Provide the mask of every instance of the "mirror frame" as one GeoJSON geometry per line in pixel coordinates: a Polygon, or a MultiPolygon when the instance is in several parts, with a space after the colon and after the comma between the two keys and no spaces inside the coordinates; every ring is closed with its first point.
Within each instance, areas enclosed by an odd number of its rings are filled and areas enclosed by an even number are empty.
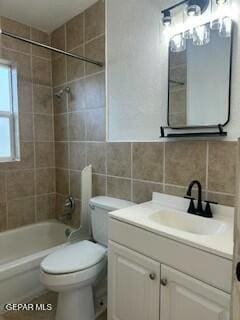
{"type": "MultiPolygon", "coordinates": [[[[168,98],[167,105],[168,105],[167,110],[167,124],[169,128],[174,129],[180,129],[178,130],[185,129],[195,129],[200,128],[198,129],[205,128],[213,128],[217,127],[219,124],[220,123],[216,123],[216,125],[202,125],[196,126],[181,126],[175,127],[170,125],[170,121],[169,117],[170,113],[170,42],[169,40],[168,53],[168,89],[167,100],[168,98]]],[[[232,98],[231,100],[232,94],[232,72],[233,52],[233,43],[234,37],[235,31],[234,33],[235,27],[235,23],[232,19],[231,43],[230,46],[230,55],[229,84],[228,106],[228,114],[226,122],[222,124],[220,124],[223,127],[227,125],[229,123],[231,115],[231,106],[232,98]]]]}

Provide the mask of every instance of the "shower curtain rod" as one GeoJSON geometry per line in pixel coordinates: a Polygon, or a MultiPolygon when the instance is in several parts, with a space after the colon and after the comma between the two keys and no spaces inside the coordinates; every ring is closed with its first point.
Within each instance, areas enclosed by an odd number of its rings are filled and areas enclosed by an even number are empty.
{"type": "Polygon", "coordinates": [[[90,59],[86,57],[81,56],[67,52],[63,50],[59,49],[46,45],[40,43],[35,41],[31,40],[25,38],[8,32],[0,29],[0,34],[25,42],[36,46],[44,48],[57,53],[66,55],[67,56],[83,61],[89,63],[102,67],[104,66],[104,63],[90,59]]]}

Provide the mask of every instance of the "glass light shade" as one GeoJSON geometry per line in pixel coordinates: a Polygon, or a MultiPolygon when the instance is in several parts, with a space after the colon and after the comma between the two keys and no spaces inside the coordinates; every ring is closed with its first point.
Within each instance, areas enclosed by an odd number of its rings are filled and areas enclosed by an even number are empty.
{"type": "Polygon", "coordinates": [[[194,31],[193,38],[193,44],[197,46],[200,46],[208,44],[210,41],[210,29],[208,25],[201,25],[203,26],[196,27],[194,31]]]}
{"type": "Polygon", "coordinates": [[[202,15],[201,14],[201,10],[200,6],[196,5],[190,5],[192,6],[188,6],[187,9],[187,15],[189,16],[193,16],[191,17],[196,16],[202,15]]]}
{"type": "Polygon", "coordinates": [[[230,17],[224,17],[223,19],[222,17],[222,21],[219,31],[219,33],[221,37],[229,37],[231,36],[232,28],[232,21],[230,17]]]}
{"type": "Polygon", "coordinates": [[[190,29],[185,31],[183,35],[186,40],[192,39],[194,31],[194,28],[190,28],[190,29]]]}
{"type": "Polygon", "coordinates": [[[212,20],[210,24],[210,28],[213,30],[220,30],[222,23],[222,19],[214,19],[216,20],[212,20]]]}
{"type": "Polygon", "coordinates": [[[173,36],[170,41],[170,50],[173,52],[180,52],[186,50],[186,40],[183,36],[183,34],[178,34],[174,36],[173,36]]]}

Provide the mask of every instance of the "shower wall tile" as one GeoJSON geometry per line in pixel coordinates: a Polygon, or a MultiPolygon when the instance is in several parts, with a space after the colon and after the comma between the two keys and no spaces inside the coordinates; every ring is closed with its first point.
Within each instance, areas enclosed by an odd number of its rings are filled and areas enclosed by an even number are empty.
{"type": "Polygon", "coordinates": [[[47,86],[51,86],[52,84],[52,73],[51,69],[52,65],[51,66],[51,61],[37,57],[33,56],[32,61],[32,65],[33,81],[34,83],[47,86]]]}
{"type": "Polygon", "coordinates": [[[83,79],[72,82],[72,83],[69,84],[69,86],[71,93],[68,100],[68,111],[70,112],[79,111],[84,108],[85,108],[85,80],[83,79]]]}
{"type": "Polygon", "coordinates": [[[59,194],[65,195],[65,196],[69,195],[69,171],[64,169],[58,169],[57,167],[56,172],[56,192],[59,194]]]}
{"type": "Polygon", "coordinates": [[[54,142],[36,142],[35,145],[35,150],[36,164],[36,168],[40,168],[55,167],[55,161],[54,146],[54,142]]]}
{"type": "Polygon", "coordinates": [[[85,12],[85,40],[87,41],[92,39],[104,33],[105,31],[105,4],[104,0],[99,0],[92,6],[88,8],[85,12]]]}
{"type": "Polygon", "coordinates": [[[73,18],[69,21],[68,21],[66,25],[67,39],[67,50],[69,51],[75,48],[80,45],[84,42],[84,13],[81,13],[73,18]]]}
{"type": "Polygon", "coordinates": [[[107,173],[108,175],[124,177],[131,177],[131,144],[129,143],[108,143],[107,146],[107,173]]]}
{"type": "Polygon", "coordinates": [[[13,51],[6,49],[3,48],[1,52],[2,58],[13,62],[16,65],[17,69],[18,76],[18,80],[22,80],[30,82],[32,81],[31,62],[31,56],[26,54],[20,53],[22,52],[13,51]]]}
{"type": "Polygon", "coordinates": [[[70,141],[85,141],[86,134],[85,125],[85,111],[81,111],[79,112],[69,113],[69,137],[70,141]]]}
{"type": "MultiPolygon", "coordinates": [[[[66,50],[66,31],[65,24],[54,31],[51,35],[51,42],[52,46],[58,49],[62,50],[66,50]]],[[[52,56],[53,60],[54,59],[59,56],[61,55],[57,53],[53,53],[52,56]]]]}
{"type": "MultiPolygon", "coordinates": [[[[3,31],[6,31],[20,36],[25,38],[30,39],[30,27],[18,22],[5,17],[1,17],[1,27],[3,31]]],[[[19,51],[26,53],[30,53],[30,45],[21,41],[7,37],[2,37],[1,41],[3,47],[19,51]]]]}
{"type": "Polygon", "coordinates": [[[61,55],[52,60],[52,76],[53,86],[55,87],[60,85],[66,82],[66,56],[61,55]]]}
{"type": "MultiPolygon", "coordinates": [[[[12,39],[2,36],[0,44],[0,57],[9,60],[16,66],[18,75],[18,102],[20,129],[20,161],[4,163],[0,163],[0,229],[2,230],[14,228],[41,220],[44,220],[52,216],[51,211],[55,211],[55,155],[53,125],[52,66],[50,52],[40,48],[12,39]],[[36,213],[39,213],[39,220],[36,213]]],[[[1,25],[3,29],[21,36],[50,45],[50,36],[40,30],[34,29],[12,20],[2,17],[1,20],[1,25]]]]}
{"type": "Polygon", "coordinates": [[[36,114],[35,115],[34,119],[35,127],[35,140],[38,141],[52,141],[54,140],[53,131],[53,117],[52,115],[36,114]]]}
{"type": "MultiPolygon", "coordinates": [[[[86,42],[85,50],[85,54],[88,58],[101,62],[105,63],[105,36],[103,35],[91,41],[87,43],[86,42]]],[[[92,74],[100,71],[103,69],[98,66],[92,64],[86,63],[86,74],[92,74]]]]}
{"type": "MultiPolygon", "coordinates": [[[[9,171],[7,174],[7,197],[9,200],[21,198],[34,195],[34,172],[33,170],[29,170],[17,171],[13,170],[15,171],[9,171]]],[[[32,206],[31,210],[32,209],[34,211],[32,206]]]]}
{"type": "Polygon", "coordinates": [[[37,196],[36,201],[36,207],[37,221],[44,221],[48,219],[51,219],[56,218],[56,195],[54,194],[51,194],[47,195],[43,195],[37,196]]]}
{"type": "MultiPolygon", "coordinates": [[[[34,28],[31,28],[31,40],[38,42],[45,45],[51,45],[51,39],[50,35],[44,32],[34,28]]],[[[32,53],[33,55],[48,59],[51,59],[51,51],[50,51],[46,49],[42,48],[32,45],[32,53]]]]}
{"type": "Polygon", "coordinates": [[[105,141],[106,139],[106,119],[105,121],[106,112],[105,108],[100,108],[102,109],[95,109],[87,110],[85,115],[86,125],[86,140],[89,141],[105,141]]]}
{"type": "Polygon", "coordinates": [[[86,165],[86,147],[84,143],[74,142],[72,142],[69,144],[70,150],[69,152],[70,156],[69,168],[73,170],[83,170],[86,165]]]}
{"type": "MultiPolygon", "coordinates": [[[[70,57],[71,58],[67,58],[67,80],[69,81],[78,79],[84,77],[84,62],[70,57]]],[[[82,45],[76,49],[72,50],[71,53],[74,54],[81,56],[84,56],[84,46],[82,45]]]]}
{"type": "Polygon", "coordinates": [[[60,98],[57,96],[55,95],[58,94],[64,87],[65,86],[60,86],[53,89],[53,102],[54,114],[66,113],[67,111],[67,95],[62,95],[62,97],[60,98]]]}
{"type": "Polygon", "coordinates": [[[81,171],[72,171],[71,169],[70,174],[70,192],[71,196],[72,196],[76,199],[81,199],[81,171]]]}
{"type": "Polygon", "coordinates": [[[87,158],[87,165],[90,164],[92,165],[92,169],[94,173],[105,174],[106,174],[106,146],[105,142],[101,143],[88,143],[86,148],[87,148],[86,152],[87,158]]]}
{"type": "Polygon", "coordinates": [[[7,228],[7,214],[6,203],[4,203],[0,202],[0,232],[5,231],[7,228]]]}
{"type": "Polygon", "coordinates": [[[56,159],[55,164],[57,168],[68,168],[69,166],[69,146],[68,142],[55,142],[55,153],[56,159]]]}
{"type": "Polygon", "coordinates": [[[68,130],[68,115],[66,114],[56,114],[54,118],[54,125],[55,137],[55,141],[68,141],[68,135],[69,137],[68,130]]]}
{"type": "Polygon", "coordinates": [[[127,200],[131,200],[131,180],[129,179],[117,178],[108,176],[107,179],[107,194],[108,196],[122,199],[127,200]]]}
{"type": "Polygon", "coordinates": [[[11,229],[15,228],[34,223],[35,221],[35,216],[33,208],[35,207],[35,199],[34,197],[30,197],[28,198],[20,199],[9,201],[8,206],[8,228],[11,229]]]}
{"type": "Polygon", "coordinates": [[[33,88],[33,102],[34,112],[37,113],[51,114],[53,113],[52,104],[52,96],[53,98],[52,88],[39,85],[34,85],[33,88]]]}
{"type": "Polygon", "coordinates": [[[85,79],[85,100],[86,108],[101,108],[105,106],[105,74],[106,73],[102,72],[101,73],[93,75],[90,76],[85,79]]]}
{"type": "Polygon", "coordinates": [[[93,196],[102,196],[106,195],[107,179],[108,178],[104,175],[101,175],[93,174],[93,196]]]}

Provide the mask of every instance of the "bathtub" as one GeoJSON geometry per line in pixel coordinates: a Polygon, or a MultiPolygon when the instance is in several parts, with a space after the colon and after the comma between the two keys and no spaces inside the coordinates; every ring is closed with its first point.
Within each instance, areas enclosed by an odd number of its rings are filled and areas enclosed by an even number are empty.
{"type": "Polygon", "coordinates": [[[4,312],[4,305],[7,303],[11,303],[26,302],[44,293],[45,291],[39,280],[39,267],[42,259],[55,250],[65,245],[67,241],[66,231],[69,227],[56,221],[52,221],[48,222],[43,222],[0,233],[0,313],[4,312]]]}

